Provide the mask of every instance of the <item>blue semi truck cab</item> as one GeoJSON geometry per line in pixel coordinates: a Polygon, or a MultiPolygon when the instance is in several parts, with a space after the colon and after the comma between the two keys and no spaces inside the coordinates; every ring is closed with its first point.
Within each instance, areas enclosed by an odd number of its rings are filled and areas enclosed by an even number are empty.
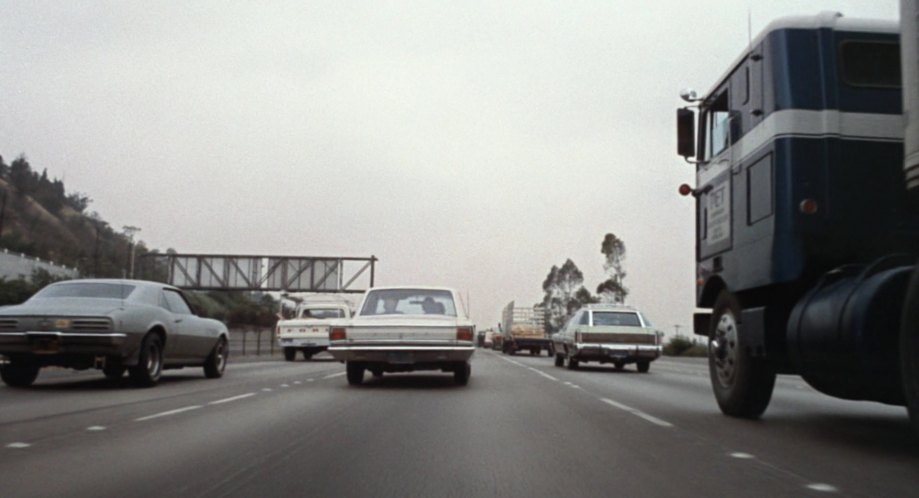
{"type": "MultiPolygon", "coordinates": [[[[817,390],[840,398],[909,405],[918,431],[919,399],[913,399],[916,353],[900,346],[904,340],[913,348],[917,329],[909,310],[919,307],[919,277],[915,277],[919,248],[919,203],[908,185],[909,165],[904,166],[904,135],[914,131],[904,125],[904,89],[899,25],[894,22],[846,18],[835,12],[776,20],[756,37],[705,96],[686,90],[680,95],[690,104],[677,110],[679,154],[696,166],[696,186],[681,185],[681,193],[696,198],[697,306],[703,310],[694,315],[694,333],[708,337],[710,373],[716,399],[725,415],[758,418],[768,407],[777,373],[797,373],[817,390]]],[[[903,1],[915,9],[916,0],[903,1]]]]}

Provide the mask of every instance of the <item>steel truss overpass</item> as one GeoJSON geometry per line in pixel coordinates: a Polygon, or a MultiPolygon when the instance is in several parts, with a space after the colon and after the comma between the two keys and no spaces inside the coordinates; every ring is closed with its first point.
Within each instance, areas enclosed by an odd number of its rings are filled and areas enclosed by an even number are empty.
{"type": "Polygon", "coordinates": [[[361,293],[374,285],[376,257],[319,257],[289,256],[156,253],[141,255],[137,278],[164,282],[187,290],[218,290],[348,293],[361,293]]]}

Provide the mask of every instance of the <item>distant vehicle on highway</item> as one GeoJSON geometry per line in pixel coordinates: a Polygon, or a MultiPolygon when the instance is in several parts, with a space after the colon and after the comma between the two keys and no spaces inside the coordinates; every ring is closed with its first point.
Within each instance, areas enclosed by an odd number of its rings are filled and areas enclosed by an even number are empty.
{"type": "Polygon", "coordinates": [[[650,363],[661,355],[660,334],[638,310],[623,305],[591,304],[577,311],[560,331],[552,336],[555,350],[555,365],[561,367],[567,362],[568,368],[575,369],[582,363],[591,362],[612,363],[618,371],[623,369],[626,364],[635,363],[638,371],[644,373],[649,371],[650,363]]]}
{"type": "Polygon", "coordinates": [[[457,292],[453,289],[434,287],[382,287],[368,290],[356,316],[351,321],[331,325],[329,353],[336,359],[346,363],[347,379],[350,385],[361,385],[366,369],[378,378],[386,372],[408,372],[420,370],[439,370],[453,373],[456,384],[467,385],[471,372],[470,359],[474,352],[475,328],[468,315],[457,292]]]}
{"type": "Polygon", "coordinates": [[[78,369],[99,368],[109,379],[119,379],[127,371],[135,385],[153,387],[159,380],[163,369],[200,366],[208,378],[218,378],[223,375],[228,355],[228,329],[219,321],[196,316],[184,295],[178,288],[160,283],[134,280],[98,279],[59,281],[44,288],[22,304],[0,309],[0,354],[7,358],[0,366],[0,377],[8,386],[23,387],[33,384],[41,367],[56,366],[78,369]]]}
{"type": "Polygon", "coordinates": [[[299,350],[302,354],[305,360],[309,360],[314,354],[327,350],[329,345],[329,331],[331,320],[340,319],[350,319],[352,315],[348,302],[333,302],[325,301],[308,301],[298,304],[295,313],[295,318],[287,320],[280,320],[277,324],[277,341],[282,350],[286,361],[294,361],[299,350]]]}

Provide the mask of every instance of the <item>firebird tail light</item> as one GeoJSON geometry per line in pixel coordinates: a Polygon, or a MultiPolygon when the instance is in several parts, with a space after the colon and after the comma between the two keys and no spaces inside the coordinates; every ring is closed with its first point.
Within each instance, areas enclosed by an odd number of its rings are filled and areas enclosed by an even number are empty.
{"type": "Polygon", "coordinates": [[[347,339],[346,329],[343,327],[332,327],[329,333],[329,337],[330,341],[339,341],[347,339]]]}
{"type": "Polygon", "coordinates": [[[459,341],[473,341],[473,332],[472,328],[466,327],[458,327],[456,331],[456,339],[459,341]]]}

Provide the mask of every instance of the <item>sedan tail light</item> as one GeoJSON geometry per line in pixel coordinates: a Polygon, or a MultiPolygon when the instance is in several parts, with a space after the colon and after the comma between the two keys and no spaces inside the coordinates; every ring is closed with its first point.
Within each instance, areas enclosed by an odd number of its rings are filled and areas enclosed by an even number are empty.
{"type": "Polygon", "coordinates": [[[469,327],[458,327],[456,331],[456,340],[461,341],[473,341],[473,329],[469,327]]]}
{"type": "Polygon", "coordinates": [[[343,327],[332,327],[329,333],[329,337],[330,341],[339,341],[347,339],[346,329],[343,327]]]}

